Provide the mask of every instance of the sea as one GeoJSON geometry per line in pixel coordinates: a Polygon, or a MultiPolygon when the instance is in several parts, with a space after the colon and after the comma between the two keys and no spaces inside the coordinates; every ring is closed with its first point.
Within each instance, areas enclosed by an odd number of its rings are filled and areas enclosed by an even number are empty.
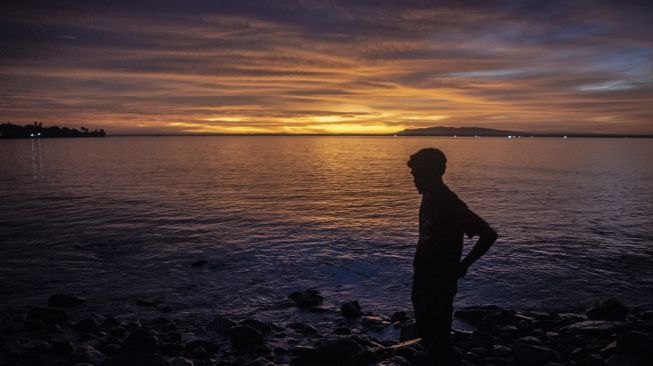
{"type": "MultiPolygon", "coordinates": [[[[499,240],[459,283],[456,307],[489,303],[516,309],[558,309],[584,306],[613,297],[630,306],[652,306],[653,297],[653,139],[392,137],[388,136],[167,136],[0,140],[0,306],[42,306],[53,293],[69,293],[85,297],[91,305],[113,314],[141,312],[144,305],[158,306],[178,317],[202,318],[218,313],[240,318],[255,315],[274,319],[287,305],[288,293],[316,288],[325,298],[325,308],[337,309],[343,301],[358,300],[365,310],[388,315],[397,310],[411,310],[410,293],[413,254],[417,240],[419,197],[406,164],[408,157],[423,147],[438,147],[449,158],[444,182],[499,233],[499,240]]],[[[475,243],[475,238],[465,240],[465,252],[475,243]]]]}

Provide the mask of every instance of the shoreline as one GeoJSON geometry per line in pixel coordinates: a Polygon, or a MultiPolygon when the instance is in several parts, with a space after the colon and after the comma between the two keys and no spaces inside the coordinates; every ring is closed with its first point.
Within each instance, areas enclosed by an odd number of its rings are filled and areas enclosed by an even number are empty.
{"type": "MultiPolygon", "coordinates": [[[[376,314],[367,312],[357,301],[346,302],[333,307],[324,307],[325,300],[317,290],[307,290],[290,294],[280,310],[292,311],[285,322],[272,323],[263,316],[243,319],[229,318],[221,314],[214,314],[211,319],[179,320],[164,306],[142,302],[140,306],[153,309],[159,314],[144,317],[136,313],[118,315],[93,313],[84,310],[87,300],[73,295],[57,294],[50,296],[46,304],[28,310],[5,306],[0,311],[0,365],[94,365],[99,366],[164,365],[297,365],[425,365],[426,355],[415,333],[414,323],[408,311],[399,311],[392,314],[376,314]]],[[[614,299],[597,304],[583,312],[561,312],[554,310],[508,310],[495,305],[483,305],[460,308],[455,311],[452,338],[463,365],[585,365],[644,365],[653,355],[653,309],[628,308],[614,299]]]]}

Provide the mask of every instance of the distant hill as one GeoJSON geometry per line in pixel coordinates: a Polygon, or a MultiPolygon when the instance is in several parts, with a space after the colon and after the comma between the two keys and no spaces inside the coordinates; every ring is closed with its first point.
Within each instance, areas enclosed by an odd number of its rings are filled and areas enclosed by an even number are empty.
{"type": "Polygon", "coordinates": [[[406,129],[396,133],[396,135],[415,136],[472,136],[507,136],[511,135],[530,136],[534,134],[528,132],[524,132],[504,130],[476,127],[446,127],[440,126],[438,127],[432,127],[413,129],[406,129]]]}
{"type": "Polygon", "coordinates": [[[496,137],[506,137],[510,136],[521,137],[541,137],[598,138],[653,138],[653,135],[647,134],[643,134],[639,135],[635,134],[616,134],[594,133],[562,133],[558,132],[546,133],[537,133],[518,131],[502,130],[477,127],[448,127],[440,126],[438,127],[432,127],[413,129],[406,129],[395,134],[398,136],[447,136],[470,137],[481,136],[496,137]]]}

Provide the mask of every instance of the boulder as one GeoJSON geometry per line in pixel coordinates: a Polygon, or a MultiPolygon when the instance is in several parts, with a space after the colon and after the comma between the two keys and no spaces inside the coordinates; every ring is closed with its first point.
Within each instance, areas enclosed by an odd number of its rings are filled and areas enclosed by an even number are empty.
{"type": "Polygon", "coordinates": [[[300,333],[305,334],[311,335],[316,334],[318,333],[317,329],[309,325],[303,323],[297,322],[288,323],[286,327],[294,330],[300,333]]]}
{"type": "Polygon", "coordinates": [[[378,366],[411,366],[411,362],[407,359],[403,357],[399,356],[394,356],[394,357],[384,360],[379,363],[378,362],[378,366]]]}
{"type": "Polygon", "coordinates": [[[65,322],[68,318],[68,314],[66,310],[60,308],[54,307],[34,307],[28,312],[27,317],[28,320],[39,320],[47,324],[61,324],[65,322]]]}
{"type": "Polygon", "coordinates": [[[127,338],[123,341],[122,346],[122,352],[131,352],[154,353],[156,350],[157,344],[157,340],[149,329],[145,328],[135,328],[127,338]]]}
{"type": "Polygon", "coordinates": [[[403,323],[400,332],[400,341],[403,341],[417,338],[419,337],[416,324],[414,319],[413,321],[412,319],[403,323]]]}
{"type": "Polygon", "coordinates": [[[391,323],[383,317],[375,315],[364,316],[361,320],[361,325],[369,330],[378,331],[382,330],[391,325],[391,323]]]}
{"type": "Polygon", "coordinates": [[[73,328],[81,332],[93,334],[98,334],[101,330],[100,324],[94,319],[92,318],[86,318],[81,320],[73,325],[73,328]]]}
{"type": "Polygon", "coordinates": [[[517,343],[515,349],[515,363],[521,365],[542,365],[550,361],[557,361],[559,357],[558,353],[551,349],[544,347],[523,343],[517,343]]]}
{"type": "Polygon", "coordinates": [[[302,292],[296,292],[289,294],[288,298],[295,302],[296,305],[301,308],[309,308],[316,307],[320,306],[323,302],[323,298],[317,290],[309,289],[302,292]]]}
{"type": "Polygon", "coordinates": [[[343,303],[340,310],[342,315],[346,318],[354,319],[359,317],[362,316],[362,309],[358,301],[353,301],[349,302],[343,303]]]}
{"type": "Polygon", "coordinates": [[[617,342],[617,347],[619,351],[627,353],[641,354],[645,354],[653,356],[653,334],[646,333],[638,331],[628,331],[621,335],[620,336],[617,342]]]}
{"type": "Polygon", "coordinates": [[[243,325],[247,325],[257,330],[263,334],[265,334],[269,333],[272,329],[272,327],[267,323],[254,319],[246,319],[239,324],[243,325]]]}
{"type": "Polygon", "coordinates": [[[495,305],[481,305],[479,306],[474,306],[455,311],[454,316],[455,318],[469,323],[473,325],[478,326],[483,318],[495,312],[503,310],[501,308],[495,305]]]}
{"type": "Polygon", "coordinates": [[[409,319],[408,315],[403,311],[398,311],[393,313],[390,319],[391,322],[396,323],[396,322],[403,323],[409,319]]]}
{"type": "Polygon", "coordinates": [[[70,358],[73,364],[78,363],[86,363],[94,365],[100,365],[105,359],[104,354],[99,351],[91,346],[85,345],[77,348],[71,353],[70,358]]]}
{"type": "Polygon", "coordinates": [[[622,321],[625,320],[628,314],[628,309],[624,305],[619,302],[615,300],[611,299],[597,304],[591,308],[586,312],[587,316],[590,320],[622,321]]]}
{"type": "Polygon", "coordinates": [[[178,357],[171,359],[169,363],[170,366],[194,366],[194,365],[193,361],[183,357],[178,357]]]}
{"type": "Polygon", "coordinates": [[[231,328],[237,324],[226,317],[220,315],[216,315],[211,321],[208,325],[209,329],[217,332],[224,335],[228,333],[231,328]]]}
{"type": "Polygon", "coordinates": [[[609,321],[590,320],[586,321],[580,322],[561,328],[559,332],[566,332],[592,336],[608,335],[614,333],[626,330],[632,327],[631,323],[620,321],[609,321]]]}
{"type": "Polygon", "coordinates": [[[85,299],[73,295],[67,294],[55,294],[50,296],[48,300],[48,306],[55,307],[69,307],[81,304],[85,302],[85,299]]]}
{"type": "Polygon", "coordinates": [[[264,344],[265,340],[261,332],[252,327],[248,325],[239,325],[231,328],[229,335],[230,335],[230,340],[232,344],[235,348],[249,348],[264,344]]]}

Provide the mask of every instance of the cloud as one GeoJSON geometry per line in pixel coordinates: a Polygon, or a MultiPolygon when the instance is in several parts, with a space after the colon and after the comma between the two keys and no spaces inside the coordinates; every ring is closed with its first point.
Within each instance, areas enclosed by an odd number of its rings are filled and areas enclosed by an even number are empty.
{"type": "Polygon", "coordinates": [[[0,120],[17,123],[41,120],[47,123],[93,124],[113,132],[150,131],[206,132],[275,132],[393,132],[402,128],[441,124],[543,130],[653,132],[650,104],[653,100],[653,51],[651,6],[642,2],[574,1],[434,2],[426,1],[301,1],[189,2],[164,1],[116,2],[110,7],[102,2],[28,2],[4,6],[0,34],[0,75],[1,84],[0,120]]]}

